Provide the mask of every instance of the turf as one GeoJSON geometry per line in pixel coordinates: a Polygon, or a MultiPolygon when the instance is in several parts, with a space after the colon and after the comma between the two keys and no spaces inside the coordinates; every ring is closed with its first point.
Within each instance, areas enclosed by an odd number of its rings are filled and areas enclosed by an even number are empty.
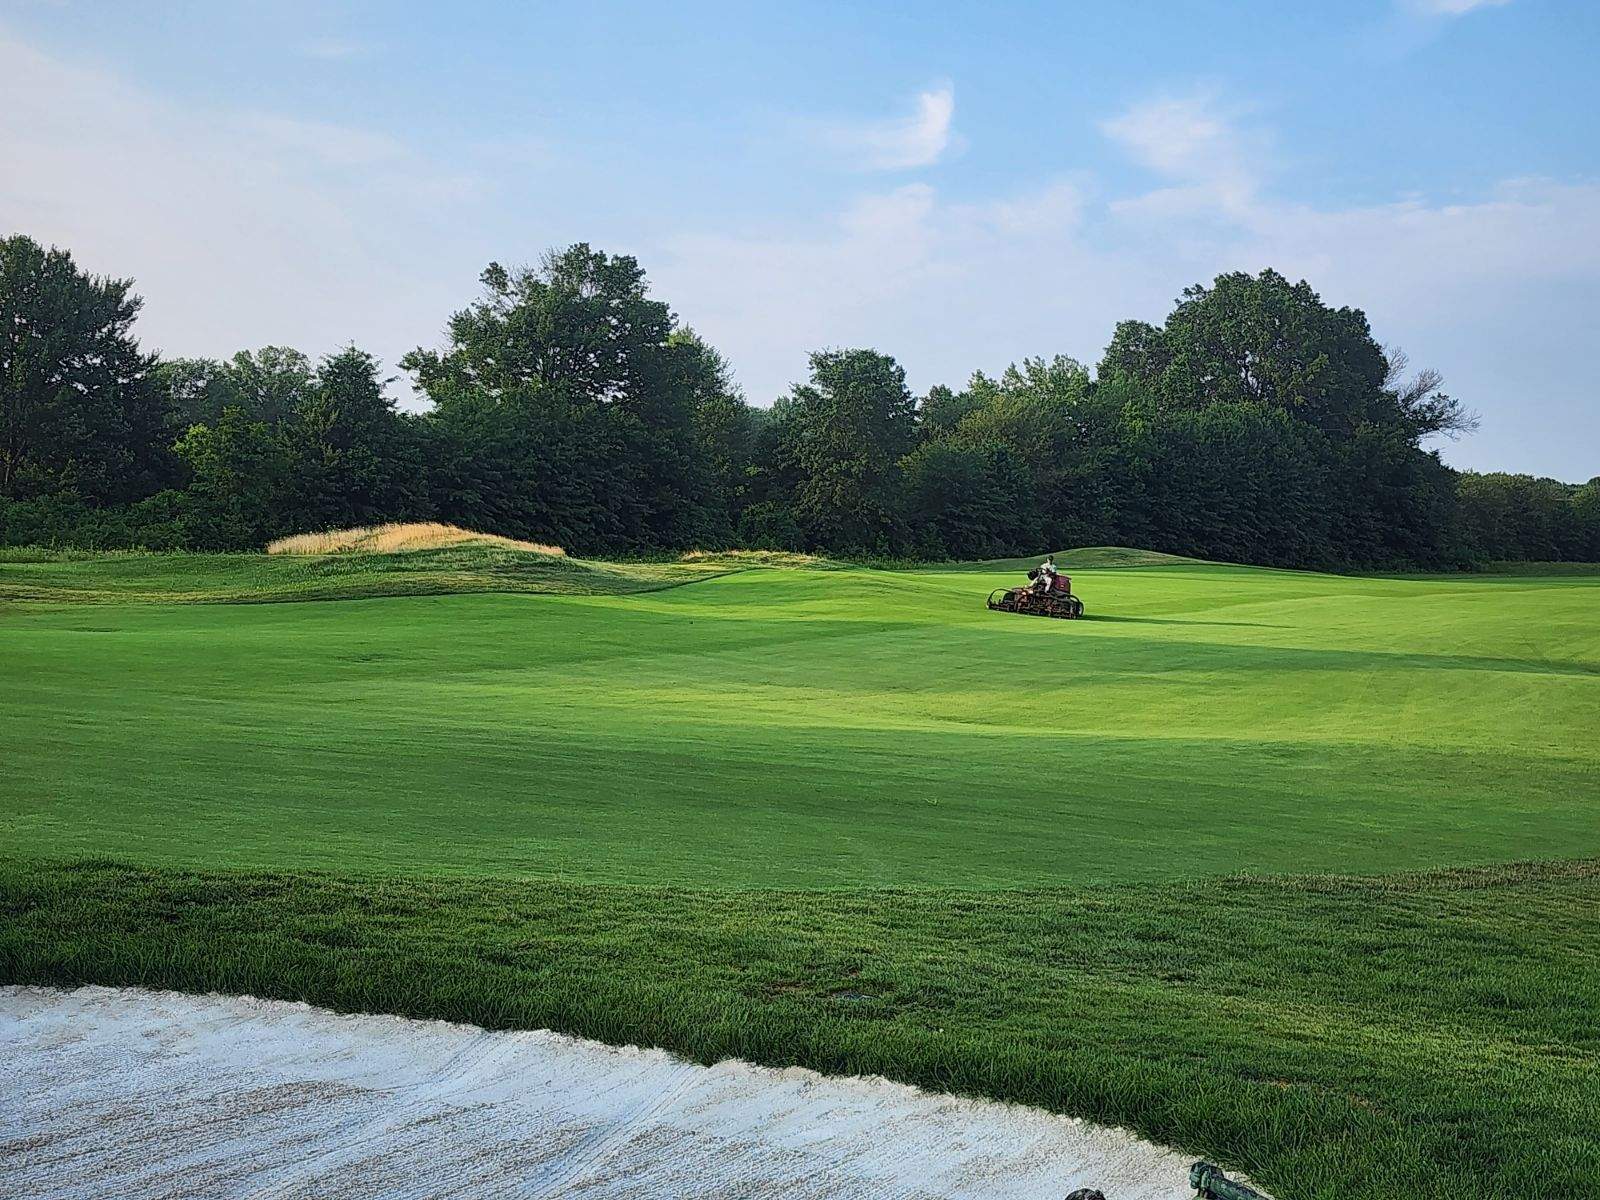
{"type": "Polygon", "coordinates": [[[1091,619],[1055,623],[986,612],[982,595],[1015,577],[1010,563],[908,571],[753,569],[762,559],[585,565],[543,582],[523,563],[503,590],[482,551],[448,565],[351,559],[292,577],[261,556],[123,556],[0,563],[0,903],[0,978],[219,988],[501,1025],[544,1025],[683,1051],[887,1074],[1113,1120],[1248,1170],[1288,1198],[1600,1195],[1600,917],[1600,680],[1600,574],[1545,572],[1440,578],[1354,578],[1230,567],[1108,551],[1066,558],[1091,619]],[[153,603],[151,597],[260,600],[310,594],[347,603],[153,603]],[[462,573],[479,594],[441,594],[462,573]]]}
{"type": "MultiPolygon", "coordinates": [[[[716,887],[1036,886],[1239,872],[1374,872],[1600,853],[1600,577],[1382,581],[1188,564],[1078,573],[1092,619],[1066,623],[988,613],[981,600],[1003,573],[748,570],[638,595],[410,595],[333,604],[12,604],[0,611],[7,684],[0,698],[0,751],[9,770],[0,831],[14,850],[45,854],[114,853],[172,865],[559,876],[716,887]]],[[[66,595],[114,582],[141,596],[171,568],[207,574],[211,560],[117,559],[73,566],[66,595]]],[[[276,559],[238,558],[226,571],[276,570],[276,559]]],[[[660,565],[608,569],[654,583],[660,565]]]]}
{"type": "Polygon", "coordinates": [[[475,593],[626,594],[668,587],[724,573],[741,565],[735,557],[709,557],[677,562],[618,564],[586,561],[492,546],[463,546],[383,555],[289,555],[108,553],[104,555],[24,549],[0,552],[0,600],[36,600],[79,603],[152,602],[205,602],[238,603],[475,593]]]}
{"type": "Polygon", "coordinates": [[[547,881],[403,879],[287,873],[204,872],[0,861],[0,979],[128,984],[297,998],[348,1011],[387,1011],[506,1027],[553,1027],[615,1042],[663,1045],[708,1062],[724,1057],[874,1074],[1100,1117],[1248,1171],[1283,1200],[1575,1199],[1598,1194],[1600,1089],[1600,863],[1566,863],[1363,880],[1283,877],[985,893],[946,890],[746,891],[639,888],[547,881]]]}

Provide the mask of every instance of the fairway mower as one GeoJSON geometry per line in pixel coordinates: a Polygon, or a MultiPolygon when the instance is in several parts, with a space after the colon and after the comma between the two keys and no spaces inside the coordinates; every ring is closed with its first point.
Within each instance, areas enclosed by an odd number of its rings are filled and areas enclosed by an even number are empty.
{"type": "Polygon", "coordinates": [[[988,597],[987,606],[990,610],[1028,615],[1066,619],[1077,619],[1084,615],[1084,606],[1081,598],[1072,593],[1070,577],[1057,573],[1044,573],[1035,567],[1028,572],[1028,586],[996,589],[988,597]]]}

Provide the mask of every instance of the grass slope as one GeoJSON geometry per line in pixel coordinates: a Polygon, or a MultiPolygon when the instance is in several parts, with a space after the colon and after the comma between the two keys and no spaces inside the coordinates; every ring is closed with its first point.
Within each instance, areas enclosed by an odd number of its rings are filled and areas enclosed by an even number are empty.
{"type": "MultiPolygon", "coordinates": [[[[14,850],[45,854],[118,853],[169,865],[562,876],[698,886],[1030,886],[1245,871],[1360,873],[1600,853],[1595,794],[1600,772],[1600,577],[1434,581],[1358,579],[1199,565],[1077,572],[1092,618],[1070,624],[989,613],[981,599],[1003,574],[741,571],[680,588],[629,595],[452,595],[313,605],[15,604],[0,611],[7,683],[0,697],[0,753],[8,767],[0,832],[14,850]]],[[[119,583],[128,560],[67,564],[97,587],[119,583]]]]}
{"type": "Polygon", "coordinates": [[[389,554],[158,554],[130,552],[89,555],[76,551],[21,550],[0,554],[0,601],[226,603],[334,600],[489,592],[570,595],[626,594],[674,586],[739,568],[723,560],[617,564],[580,560],[506,546],[470,544],[389,554]]]}
{"type": "Polygon", "coordinates": [[[1600,864],[1559,864],[1377,879],[1283,878],[996,893],[861,890],[853,893],[651,889],[557,882],[403,880],[286,873],[222,873],[0,861],[0,980],[129,984],[303,999],[344,1010],[394,1012],[505,1027],[552,1027],[614,1042],[662,1045],[708,1062],[725,1056],[890,1077],[1101,1117],[1248,1171],[1283,1200],[1530,1200],[1593,1197],[1600,1174],[1600,1024],[1600,864]]]}
{"type": "Polygon", "coordinates": [[[343,604],[171,604],[148,599],[373,594],[397,583],[433,592],[461,572],[493,580],[494,552],[475,549],[447,570],[403,554],[285,577],[265,556],[121,556],[0,566],[0,904],[0,978],[219,988],[500,1025],[551,1025],[591,1036],[893,1076],[1112,1119],[1253,1172],[1283,1198],[1599,1195],[1600,926],[1595,862],[1457,868],[1600,854],[1600,576],[1556,573],[1422,579],[1346,578],[1114,555],[1065,557],[1092,619],[1055,623],[987,613],[981,598],[1013,570],[764,570],[749,556],[647,565],[570,563],[549,594],[401,595],[343,604]]]}

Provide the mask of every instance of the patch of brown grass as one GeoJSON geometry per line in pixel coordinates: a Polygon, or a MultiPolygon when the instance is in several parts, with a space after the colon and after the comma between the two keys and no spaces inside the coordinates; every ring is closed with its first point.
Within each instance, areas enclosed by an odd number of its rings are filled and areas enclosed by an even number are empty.
{"type": "Polygon", "coordinates": [[[566,553],[561,547],[523,541],[473,531],[452,525],[432,522],[390,524],[299,534],[277,539],[266,546],[267,554],[298,555],[354,554],[388,554],[471,545],[492,546],[563,557],[566,553]]]}

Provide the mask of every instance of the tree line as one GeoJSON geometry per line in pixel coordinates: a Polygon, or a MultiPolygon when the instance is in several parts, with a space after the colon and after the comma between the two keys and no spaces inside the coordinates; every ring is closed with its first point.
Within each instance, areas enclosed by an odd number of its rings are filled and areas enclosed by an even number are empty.
{"type": "Polygon", "coordinates": [[[896,360],[872,349],[830,349],[811,354],[809,377],[767,408],[746,403],[724,358],[651,295],[638,262],[576,244],[522,270],[489,265],[479,297],[451,317],[443,347],[413,350],[398,363],[430,406],[417,414],[399,409],[379,361],[354,345],[316,361],[289,347],[242,351],[229,359],[160,358],[142,351],[133,331],[140,304],[130,281],[86,275],[68,253],[17,235],[0,242],[0,542],[99,548],[250,550],[281,534],[399,520],[440,520],[592,554],[643,554],[700,547],[790,549],[927,559],[1003,557],[1074,545],[1123,544],[1236,562],[1334,568],[1458,567],[1489,559],[1600,560],[1600,478],[1584,483],[1452,471],[1424,442],[1470,428],[1474,420],[1431,371],[1410,372],[1403,354],[1379,346],[1360,310],[1327,306],[1309,285],[1272,272],[1227,274],[1187,290],[1161,325],[1124,320],[1094,371],[1068,357],[1035,358],[914,397],[896,360]]]}

